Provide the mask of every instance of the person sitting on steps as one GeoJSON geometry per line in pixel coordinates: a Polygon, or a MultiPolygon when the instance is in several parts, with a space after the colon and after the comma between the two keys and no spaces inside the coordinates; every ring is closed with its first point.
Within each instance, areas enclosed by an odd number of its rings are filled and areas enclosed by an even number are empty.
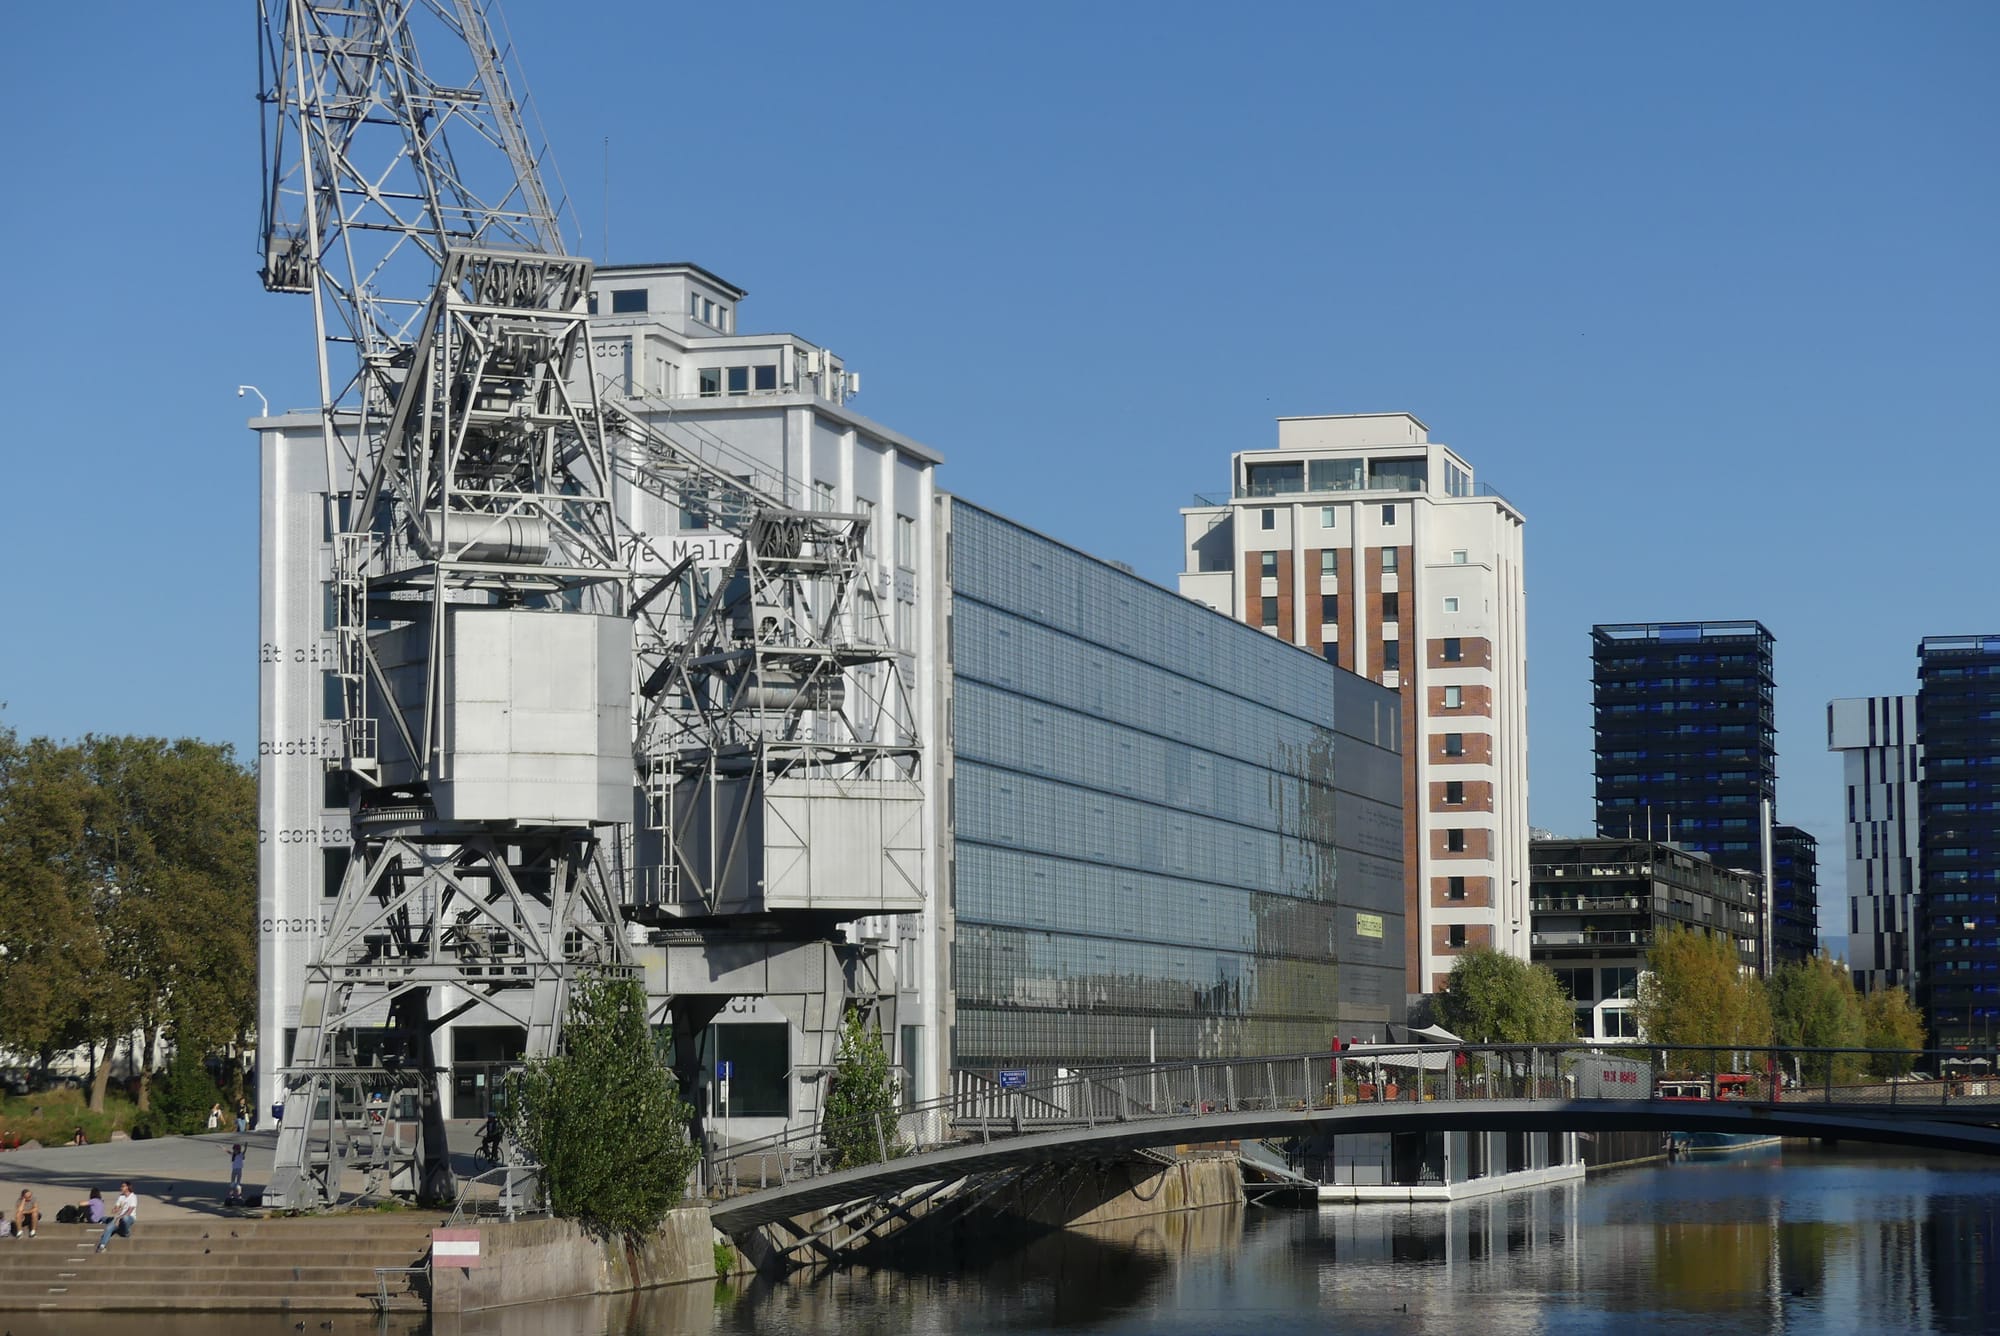
{"type": "Polygon", "coordinates": [[[60,1207],[57,1217],[59,1223],[70,1224],[81,1223],[97,1225],[102,1223],[106,1212],[101,1190],[93,1188],[85,1200],[76,1204],[60,1207]]]}
{"type": "Polygon", "coordinates": [[[95,1251],[100,1253],[104,1251],[114,1233],[130,1238],[136,1223],[137,1198],[129,1181],[121,1182],[120,1193],[116,1200],[112,1217],[106,1221],[95,1251]]]}
{"type": "Polygon", "coordinates": [[[22,1237],[36,1237],[41,1212],[31,1190],[23,1189],[17,1201],[13,1219],[13,1236],[18,1239],[22,1237]]]}

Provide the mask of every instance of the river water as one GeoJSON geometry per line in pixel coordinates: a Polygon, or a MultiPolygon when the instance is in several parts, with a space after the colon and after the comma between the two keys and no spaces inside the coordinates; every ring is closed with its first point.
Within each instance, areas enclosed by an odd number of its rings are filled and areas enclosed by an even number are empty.
{"type": "Polygon", "coordinates": [[[797,1333],[1388,1333],[1743,1332],[2000,1332],[2000,1163],[1984,1160],[1775,1148],[1729,1159],[1616,1171],[1571,1184],[1449,1205],[1203,1212],[1042,1241],[1013,1255],[915,1273],[857,1272],[746,1292],[717,1306],[713,1331],[781,1336],[797,1333]]]}
{"type": "MultiPolygon", "coordinates": [[[[1632,1168],[1558,1186],[1449,1205],[1212,1210],[1164,1216],[1003,1247],[984,1236],[919,1262],[738,1289],[696,1283],[643,1294],[504,1310],[439,1323],[437,1336],[662,1336],[703,1333],[767,1336],[1016,1333],[1168,1334],[1402,1333],[1501,1336],[1530,1333],[2000,1333],[2000,1160],[1788,1147],[1729,1159],[1632,1168]]],[[[292,1316],[8,1314],[0,1324],[16,1335],[279,1336],[283,1333],[423,1332],[423,1319],[399,1315],[382,1322],[352,1314],[303,1322],[292,1316]]]]}

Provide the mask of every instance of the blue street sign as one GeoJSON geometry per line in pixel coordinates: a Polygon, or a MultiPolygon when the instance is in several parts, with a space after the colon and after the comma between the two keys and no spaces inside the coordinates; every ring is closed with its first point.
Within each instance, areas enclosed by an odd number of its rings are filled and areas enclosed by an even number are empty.
{"type": "Polygon", "coordinates": [[[1028,1079],[1028,1073],[1026,1069],[1003,1069],[998,1072],[999,1085],[1004,1089],[1022,1089],[1026,1087],[1028,1079]]]}
{"type": "Polygon", "coordinates": [[[716,1071],[717,1079],[725,1081],[731,1079],[733,1075],[733,1060],[721,1060],[717,1062],[716,1071]]]}

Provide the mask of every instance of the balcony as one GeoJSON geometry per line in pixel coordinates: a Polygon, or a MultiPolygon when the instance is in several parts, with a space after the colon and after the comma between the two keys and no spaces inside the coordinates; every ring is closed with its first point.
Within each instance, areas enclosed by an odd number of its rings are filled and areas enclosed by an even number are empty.
{"type": "Polygon", "coordinates": [[[1531,947],[1557,951],[1565,950],[1598,951],[1609,950],[1642,951],[1650,947],[1653,937],[1651,929],[1586,929],[1578,930],[1536,931],[1531,933],[1531,947]]]}

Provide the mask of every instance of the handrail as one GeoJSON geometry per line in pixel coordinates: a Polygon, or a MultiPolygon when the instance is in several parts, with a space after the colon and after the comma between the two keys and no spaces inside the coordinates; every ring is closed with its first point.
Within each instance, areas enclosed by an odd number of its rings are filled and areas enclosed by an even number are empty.
{"type": "MultiPolygon", "coordinates": [[[[1264,1110],[1305,1112],[1360,1102],[1517,1100],[1570,1098],[1656,1100],[1659,1080],[1704,1081],[1708,1099],[1757,1104],[1918,1107],[1974,1103],[2000,1111],[2000,1072],[1941,1080],[1855,1079],[1861,1067],[1944,1070],[1944,1062],[1994,1061],[1996,1054],[1953,1051],[1654,1045],[1631,1041],[1584,1041],[1561,1044],[1366,1045],[1337,1051],[1074,1070],[1058,1078],[1011,1089],[987,1084],[909,1106],[876,1129],[876,1162],[1063,1129],[1264,1110]],[[1717,1082],[1717,1076],[1745,1074],[1742,1083],[1717,1082]]],[[[725,1195],[815,1178],[845,1168],[815,1125],[740,1144],[708,1158],[704,1181],[725,1195]]]]}
{"type": "Polygon", "coordinates": [[[457,1226],[469,1218],[476,1218],[484,1214],[502,1215],[510,1222],[519,1215],[547,1214],[548,1207],[541,1189],[542,1165],[529,1163],[505,1164],[461,1180],[448,1226],[457,1226]],[[480,1209],[486,1199],[474,1193],[475,1186],[490,1183],[498,1189],[492,1200],[494,1209],[489,1212],[480,1209]]]}

